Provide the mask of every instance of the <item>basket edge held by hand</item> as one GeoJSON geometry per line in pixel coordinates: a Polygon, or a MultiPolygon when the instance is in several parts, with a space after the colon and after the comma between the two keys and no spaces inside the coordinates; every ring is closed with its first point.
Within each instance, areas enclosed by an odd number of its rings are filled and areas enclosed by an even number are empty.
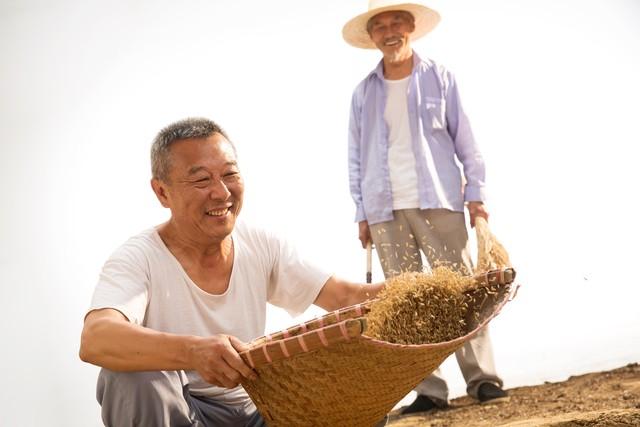
{"type": "Polygon", "coordinates": [[[408,393],[447,358],[493,319],[514,295],[515,270],[508,268],[475,276],[480,287],[470,298],[473,307],[468,311],[479,313],[473,318],[468,318],[468,333],[451,341],[428,344],[411,345],[390,343],[366,336],[366,314],[369,310],[370,302],[340,309],[307,322],[255,340],[250,344],[251,349],[239,354],[259,374],[257,381],[243,380],[242,384],[269,425],[346,425],[360,426],[373,425],[382,418],[408,393]]]}

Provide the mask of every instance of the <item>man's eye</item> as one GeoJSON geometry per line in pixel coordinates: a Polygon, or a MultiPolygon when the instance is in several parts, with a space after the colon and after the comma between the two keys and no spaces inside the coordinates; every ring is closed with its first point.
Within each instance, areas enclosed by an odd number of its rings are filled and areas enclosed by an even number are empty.
{"type": "Polygon", "coordinates": [[[197,180],[193,181],[194,183],[195,184],[199,186],[208,185],[209,181],[210,183],[210,178],[206,177],[202,177],[204,178],[195,179],[197,180]]]}

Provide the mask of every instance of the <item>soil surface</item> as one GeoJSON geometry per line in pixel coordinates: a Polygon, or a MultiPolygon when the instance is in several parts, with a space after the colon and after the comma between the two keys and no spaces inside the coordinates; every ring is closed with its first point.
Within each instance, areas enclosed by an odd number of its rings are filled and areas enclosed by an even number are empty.
{"type": "Polygon", "coordinates": [[[515,388],[508,390],[509,396],[507,401],[481,404],[469,397],[463,397],[452,400],[449,408],[408,416],[401,416],[398,409],[392,413],[387,425],[393,427],[429,426],[434,427],[490,426],[515,427],[548,426],[560,427],[587,426],[640,426],[640,367],[637,362],[611,371],[600,372],[571,377],[567,381],[562,382],[515,388]]]}

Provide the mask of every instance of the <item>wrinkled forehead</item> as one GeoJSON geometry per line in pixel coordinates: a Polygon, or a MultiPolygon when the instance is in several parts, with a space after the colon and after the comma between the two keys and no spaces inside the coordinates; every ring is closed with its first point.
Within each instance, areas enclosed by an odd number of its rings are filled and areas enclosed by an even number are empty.
{"type": "Polygon", "coordinates": [[[218,138],[215,138],[215,144],[218,148],[221,153],[226,158],[236,160],[237,153],[236,152],[235,147],[232,142],[227,139],[224,135],[218,134],[214,134],[218,136],[218,138]]]}
{"type": "Polygon", "coordinates": [[[171,152],[172,164],[180,169],[187,169],[191,170],[194,166],[220,167],[231,163],[237,164],[235,148],[232,143],[219,133],[215,133],[205,138],[191,138],[176,141],[173,145],[171,152]]]}

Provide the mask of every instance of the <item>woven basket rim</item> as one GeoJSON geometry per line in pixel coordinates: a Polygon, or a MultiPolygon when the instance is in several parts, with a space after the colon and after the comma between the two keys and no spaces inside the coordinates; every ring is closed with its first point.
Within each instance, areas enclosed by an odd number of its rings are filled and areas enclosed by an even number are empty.
{"type": "Polygon", "coordinates": [[[467,289],[469,302],[475,308],[465,315],[466,326],[464,335],[447,341],[419,344],[402,344],[376,339],[366,335],[367,314],[371,309],[372,300],[326,313],[311,320],[254,340],[252,348],[240,354],[257,371],[260,378],[241,382],[269,425],[374,425],[403,397],[448,357],[497,316],[508,302],[514,299],[519,285],[515,283],[515,269],[501,267],[475,276],[478,287],[467,289]]]}
{"type": "Polygon", "coordinates": [[[519,285],[512,283],[516,273],[513,269],[509,269],[510,275],[500,274],[491,276],[495,278],[503,278],[508,277],[509,282],[495,283],[503,288],[504,294],[489,314],[470,331],[465,334],[450,340],[433,343],[413,344],[394,343],[374,338],[366,335],[366,315],[369,305],[377,300],[374,299],[330,312],[308,321],[301,325],[310,325],[316,322],[321,324],[309,329],[305,326],[302,333],[294,335],[282,334],[289,329],[273,333],[282,337],[278,338],[267,335],[252,342],[256,344],[239,355],[255,368],[264,364],[270,364],[277,360],[288,359],[300,353],[305,353],[326,347],[337,341],[360,340],[363,344],[384,348],[414,351],[443,348],[453,345],[461,344],[476,334],[500,313],[505,304],[514,298],[519,285]],[[356,316],[338,320],[326,325],[321,323],[332,315],[339,319],[339,312],[348,313],[356,311],[356,316]],[[317,335],[322,337],[322,346],[310,344],[306,339],[317,335]],[[333,338],[328,339],[325,334],[332,333],[333,338]],[[354,330],[354,321],[360,325],[354,330]],[[289,347],[293,342],[298,349],[289,347]],[[336,330],[340,332],[336,336],[336,330]]]}

